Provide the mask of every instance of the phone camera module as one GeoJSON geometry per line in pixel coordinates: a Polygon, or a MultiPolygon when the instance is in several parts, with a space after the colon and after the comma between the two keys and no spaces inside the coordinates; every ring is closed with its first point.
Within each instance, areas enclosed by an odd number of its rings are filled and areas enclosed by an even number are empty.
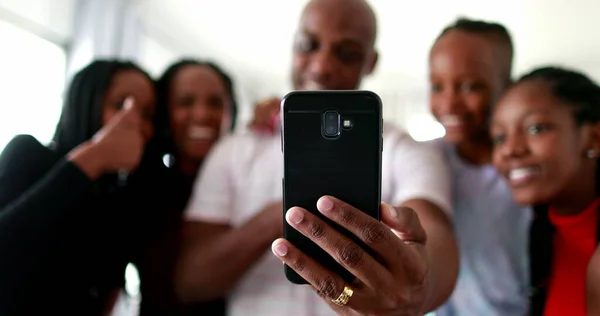
{"type": "Polygon", "coordinates": [[[323,128],[325,136],[330,137],[334,137],[339,136],[340,132],[340,114],[334,111],[326,111],[323,117],[323,128]]]}

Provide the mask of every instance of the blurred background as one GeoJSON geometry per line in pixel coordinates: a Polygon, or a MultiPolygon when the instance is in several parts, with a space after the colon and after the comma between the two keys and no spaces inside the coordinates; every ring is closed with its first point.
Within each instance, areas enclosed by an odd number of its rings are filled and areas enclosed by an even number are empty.
{"type": "MultiPolygon", "coordinates": [[[[240,107],[241,126],[249,120],[255,103],[267,97],[285,95],[289,90],[292,39],[301,9],[308,0],[4,0],[0,0],[0,152],[15,134],[30,133],[44,143],[51,140],[61,109],[64,89],[73,73],[96,58],[118,58],[136,61],[154,76],[160,75],[167,65],[182,57],[192,57],[213,60],[234,76],[240,107]]],[[[516,49],[514,75],[518,75],[542,64],[551,63],[577,68],[600,81],[600,0],[424,0],[418,1],[370,0],[377,14],[380,31],[377,46],[380,53],[380,61],[374,74],[364,84],[363,88],[377,92],[383,100],[385,120],[402,125],[416,140],[425,141],[443,136],[444,130],[431,116],[427,107],[427,59],[430,46],[443,27],[461,16],[502,22],[511,31],[516,49]]],[[[129,267],[127,271],[128,291],[135,299],[138,283],[135,269],[129,267]]],[[[122,304],[116,315],[133,315],[134,304],[122,304]]]]}
{"type": "MultiPolygon", "coordinates": [[[[116,57],[133,59],[157,77],[169,63],[181,57],[190,56],[214,60],[234,75],[241,104],[241,121],[248,120],[255,101],[271,96],[283,96],[288,90],[292,38],[300,11],[306,0],[168,0],[0,0],[0,150],[17,133],[30,133],[43,142],[50,140],[61,106],[63,89],[71,74],[95,58],[116,57]],[[26,93],[30,87],[35,87],[37,94],[26,93]]],[[[469,0],[425,0],[419,1],[371,0],[379,19],[380,34],[377,45],[382,57],[375,73],[362,87],[378,93],[384,102],[384,118],[402,125],[418,140],[426,140],[443,136],[443,130],[427,112],[426,60],[428,49],[443,26],[460,16],[500,21],[509,27],[515,41],[516,51],[515,76],[544,62],[560,63],[582,70],[600,80],[600,44],[597,33],[600,28],[600,0],[503,0],[491,1],[469,0]]]]}

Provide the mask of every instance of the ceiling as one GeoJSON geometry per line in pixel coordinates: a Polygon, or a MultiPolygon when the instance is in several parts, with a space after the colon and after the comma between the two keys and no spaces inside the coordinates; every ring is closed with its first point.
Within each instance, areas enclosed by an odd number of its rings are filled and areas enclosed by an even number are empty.
{"type": "MultiPolygon", "coordinates": [[[[598,79],[600,75],[600,37],[597,32],[600,28],[600,0],[452,0],[424,0],[418,1],[370,0],[378,16],[380,32],[377,47],[382,55],[375,74],[365,84],[365,88],[384,91],[397,90],[406,93],[422,93],[426,86],[426,57],[433,40],[444,26],[459,16],[495,20],[504,23],[512,33],[516,48],[515,73],[521,73],[538,64],[556,62],[566,65],[583,68],[598,79]]],[[[307,0],[221,0],[217,1],[199,0],[138,0],[140,12],[148,25],[161,30],[199,55],[216,59],[266,93],[285,92],[288,88],[291,42],[300,12],[307,0]]]]}

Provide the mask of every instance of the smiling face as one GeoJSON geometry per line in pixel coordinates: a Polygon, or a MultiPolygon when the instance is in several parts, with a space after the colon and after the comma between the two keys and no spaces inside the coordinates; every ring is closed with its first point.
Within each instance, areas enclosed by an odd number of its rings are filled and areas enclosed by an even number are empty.
{"type": "Polygon", "coordinates": [[[458,30],[453,30],[440,37],[432,49],[429,60],[430,100],[430,108],[433,114],[446,130],[445,139],[455,144],[460,144],[488,136],[488,118],[492,106],[504,91],[508,80],[503,78],[501,66],[494,54],[494,50],[498,48],[494,41],[484,35],[458,30]]]}
{"type": "Polygon", "coordinates": [[[298,32],[295,38],[292,71],[292,79],[295,90],[353,90],[358,88],[363,77],[373,71],[378,57],[373,48],[375,37],[375,18],[372,11],[363,0],[312,0],[307,6],[301,18],[298,32]]]}
{"type": "Polygon", "coordinates": [[[600,129],[595,125],[589,124],[577,125],[573,110],[551,93],[549,84],[540,80],[528,80],[518,84],[509,90],[501,99],[494,112],[491,130],[494,146],[493,160],[496,167],[509,181],[515,200],[522,204],[560,204],[566,201],[576,199],[583,194],[594,195],[595,169],[596,159],[590,159],[587,155],[591,150],[597,154],[600,147],[597,136],[600,129]]]}
{"type": "Polygon", "coordinates": [[[170,124],[175,141],[180,151],[180,158],[189,161],[200,161],[204,159],[219,137],[228,119],[232,104],[231,97],[225,83],[218,73],[209,67],[201,65],[188,65],[179,70],[172,81],[170,97],[168,101],[170,124]]]}

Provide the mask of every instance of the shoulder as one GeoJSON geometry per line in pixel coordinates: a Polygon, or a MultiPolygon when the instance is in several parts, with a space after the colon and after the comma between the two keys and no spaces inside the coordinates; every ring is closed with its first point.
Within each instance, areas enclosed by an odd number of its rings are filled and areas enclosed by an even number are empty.
{"type": "Polygon", "coordinates": [[[18,135],[13,138],[6,146],[0,155],[0,169],[4,168],[8,165],[13,166],[16,164],[20,165],[27,164],[45,159],[53,156],[52,151],[41,143],[31,135],[18,135]]]}
{"type": "Polygon", "coordinates": [[[2,154],[3,155],[7,153],[18,152],[25,150],[35,149],[42,148],[46,148],[36,139],[30,135],[17,135],[7,144],[2,154]]]}
{"type": "Polygon", "coordinates": [[[274,152],[280,152],[280,145],[281,139],[279,135],[262,135],[254,133],[242,133],[238,134],[230,134],[222,137],[209,153],[208,161],[227,159],[230,162],[234,162],[237,164],[243,164],[244,160],[253,161],[260,157],[271,154],[274,152]]]}
{"type": "Polygon", "coordinates": [[[444,151],[443,146],[444,146],[442,141],[436,140],[424,142],[416,141],[408,132],[401,128],[387,123],[384,127],[384,145],[387,141],[387,147],[400,154],[400,155],[413,154],[439,155],[444,151]]]}
{"type": "Polygon", "coordinates": [[[420,142],[415,140],[406,132],[397,128],[391,128],[393,135],[392,145],[388,143],[387,148],[384,147],[384,152],[388,149],[387,157],[391,158],[393,169],[399,180],[405,182],[409,179],[415,181],[419,179],[424,183],[432,181],[438,181],[441,179],[447,179],[449,175],[448,165],[441,148],[432,142],[420,142]]]}
{"type": "Polygon", "coordinates": [[[258,136],[252,133],[239,133],[237,134],[229,134],[222,137],[215,146],[211,152],[211,153],[220,152],[230,152],[250,146],[251,146],[258,141],[258,136]]]}

